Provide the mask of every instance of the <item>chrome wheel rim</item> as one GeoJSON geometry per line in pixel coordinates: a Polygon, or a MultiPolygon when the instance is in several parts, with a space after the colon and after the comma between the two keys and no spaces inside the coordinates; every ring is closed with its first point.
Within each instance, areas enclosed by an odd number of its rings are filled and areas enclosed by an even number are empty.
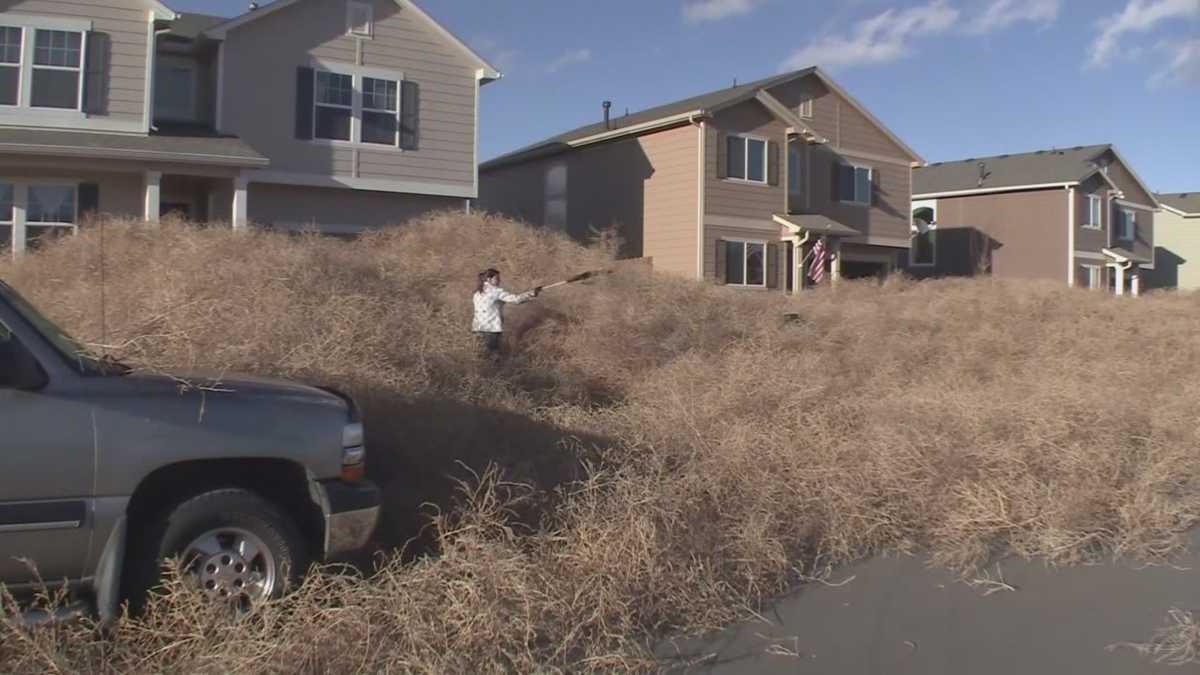
{"type": "Polygon", "coordinates": [[[184,561],[190,561],[186,568],[201,590],[212,599],[244,606],[270,597],[275,590],[279,574],[276,561],[268,547],[259,536],[243,528],[227,527],[209,531],[195,538],[184,550],[184,561]]]}

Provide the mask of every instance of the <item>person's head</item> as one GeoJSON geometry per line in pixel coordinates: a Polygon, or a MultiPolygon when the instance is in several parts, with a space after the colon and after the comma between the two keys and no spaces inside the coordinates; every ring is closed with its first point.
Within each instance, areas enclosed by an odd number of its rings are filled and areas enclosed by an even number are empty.
{"type": "Polygon", "coordinates": [[[490,268],[478,274],[477,292],[482,292],[486,284],[496,285],[500,285],[500,271],[494,268],[490,268]]]}

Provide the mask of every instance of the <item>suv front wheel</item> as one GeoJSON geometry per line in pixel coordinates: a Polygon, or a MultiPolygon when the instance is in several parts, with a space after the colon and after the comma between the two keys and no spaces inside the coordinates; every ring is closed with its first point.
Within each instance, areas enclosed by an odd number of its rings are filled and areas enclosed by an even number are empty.
{"type": "Polygon", "coordinates": [[[275,504],[247,490],[230,488],[210,491],[188,499],[154,522],[130,548],[125,579],[131,609],[140,611],[151,591],[161,584],[164,560],[179,558],[181,570],[195,587],[217,601],[230,602],[245,608],[257,601],[277,597],[299,582],[310,560],[305,541],[295,525],[275,504]]]}

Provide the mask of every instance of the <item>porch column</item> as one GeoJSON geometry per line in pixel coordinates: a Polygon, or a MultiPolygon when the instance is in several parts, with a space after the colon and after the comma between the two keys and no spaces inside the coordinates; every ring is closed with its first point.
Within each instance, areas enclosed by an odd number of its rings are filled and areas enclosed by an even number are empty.
{"type": "Polygon", "coordinates": [[[1137,298],[1140,294],[1140,274],[1131,274],[1131,295],[1137,298]]]}
{"type": "Polygon", "coordinates": [[[833,240],[832,248],[832,253],[830,265],[830,280],[831,286],[837,285],[841,278],[841,267],[842,255],[841,251],[842,245],[840,238],[833,240]]]}
{"type": "Polygon", "coordinates": [[[1114,266],[1115,282],[1115,295],[1120,296],[1125,295],[1125,272],[1123,267],[1119,264],[1114,266]]]}
{"type": "Polygon", "coordinates": [[[234,180],[234,188],[232,210],[232,226],[234,230],[243,230],[247,228],[248,218],[248,177],[243,173],[237,176],[234,180]]]}
{"type": "Polygon", "coordinates": [[[162,173],[157,171],[146,171],[144,175],[144,220],[148,222],[155,223],[160,222],[161,200],[161,185],[162,173]]]}
{"type": "Polygon", "coordinates": [[[11,233],[11,241],[12,253],[14,257],[21,255],[26,251],[26,238],[27,234],[26,223],[26,213],[28,190],[28,184],[18,183],[13,185],[13,217],[11,233]]]}

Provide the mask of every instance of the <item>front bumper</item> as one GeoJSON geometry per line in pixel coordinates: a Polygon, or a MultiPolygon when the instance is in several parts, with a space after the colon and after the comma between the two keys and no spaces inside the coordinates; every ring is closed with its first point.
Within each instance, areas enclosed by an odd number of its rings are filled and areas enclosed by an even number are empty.
{"type": "Polygon", "coordinates": [[[324,557],[357,551],[366,546],[379,521],[381,500],[379,488],[370,482],[351,484],[336,480],[318,482],[323,495],[322,506],[325,520],[324,557]]]}

